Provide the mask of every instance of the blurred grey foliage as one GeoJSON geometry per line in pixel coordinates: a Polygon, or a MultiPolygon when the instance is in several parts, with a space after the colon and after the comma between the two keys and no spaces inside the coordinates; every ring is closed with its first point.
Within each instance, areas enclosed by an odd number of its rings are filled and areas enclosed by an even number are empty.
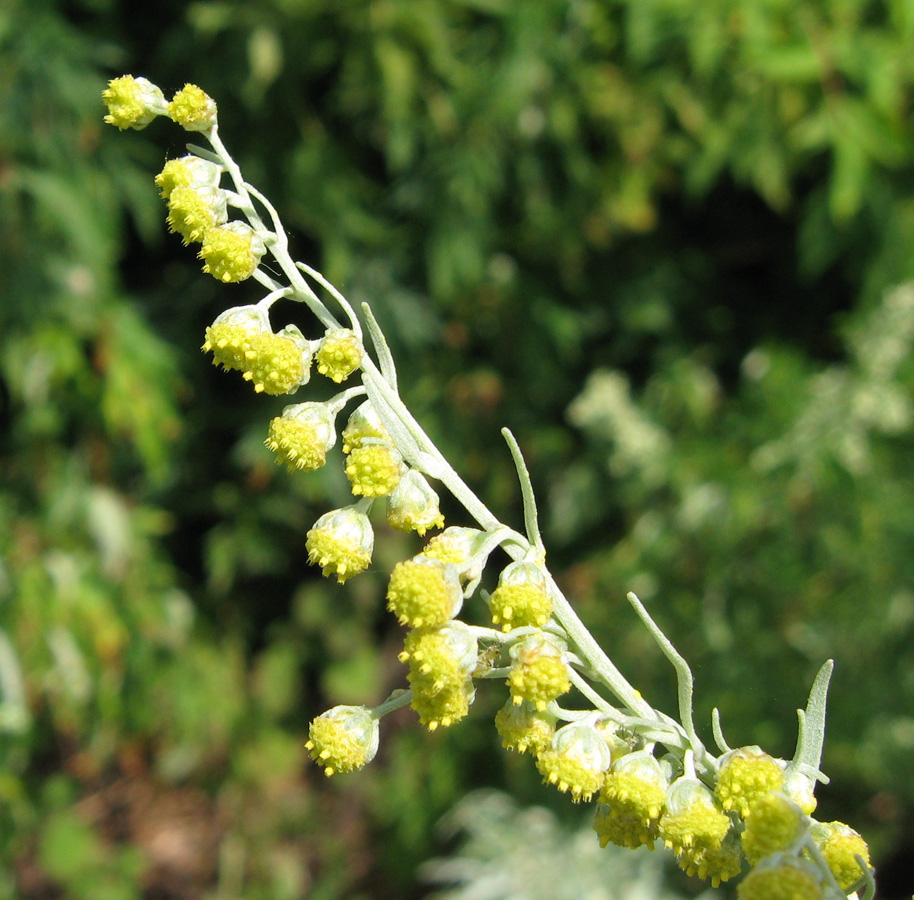
{"type": "MultiPolygon", "coordinates": [[[[654,853],[644,848],[633,851],[611,845],[601,850],[587,816],[577,828],[561,824],[553,813],[542,807],[520,808],[508,794],[495,790],[478,790],[466,796],[438,824],[442,840],[459,839],[459,847],[451,857],[432,859],[421,867],[419,875],[426,881],[448,886],[427,896],[429,900],[674,900],[682,896],[664,884],[667,859],[664,853],[654,853]]],[[[723,891],[708,889],[696,900],[711,900],[724,897],[723,891]]]]}

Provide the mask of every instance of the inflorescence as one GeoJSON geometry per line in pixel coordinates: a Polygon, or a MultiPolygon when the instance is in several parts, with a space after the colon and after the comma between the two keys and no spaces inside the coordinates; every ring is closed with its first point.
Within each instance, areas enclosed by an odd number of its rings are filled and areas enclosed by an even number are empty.
{"type": "Polygon", "coordinates": [[[506,749],[531,755],[544,779],[577,802],[595,801],[595,829],[602,845],[669,847],[683,870],[717,884],[748,870],[737,889],[742,900],[835,900],[860,891],[872,899],[874,886],[866,842],[846,824],[813,820],[815,782],[828,780],[819,772],[831,662],[822,667],[799,719],[799,742],[793,760],[774,759],[757,747],[727,748],[716,713],[712,730],[721,755],[715,756],[699,740],[692,724],[692,672],[634,595],[628,599],[678,673],[679,720],[654,710],[619,672],[577,617],[546,568],[531,484],[513,435],[503,431],[518,470],[525,511],[525,535],[501,524],[457,475],[409,412],[398,393],[395,367],[385,340],[366,303],[360,318],[343,296],[318,273],[290,257],[285,232],[272,205],[248,183],[218,137],[216,103],[199,88],[188,84],[167,103],[160,89],[141,77],[112,79],[103,97],[108,109],[106,123],[139,130],[161,115],[208,140],[211,151],[188,144],[189,155],[168,161],[155,180],[168,207],[167,225],[188,244],[198,244],[204,272],[226,283],[254,278],[266,292],[260,303],[228,309],[207,328],[203,348],[218,366],[239,371],[257,392],[289,396],[308,383],[312,368],[335,385],[358,380],[328,401],[289,404],[270,424],[265,442],[280,464],[307,471],[324,466],[337,441],[337,417],[354,401],[340,436],[353,503],[322,515],[306,534],[308,561],[342,583],[364,571],[371,563],[375,533],[368,512],[382,502],[391,527],[430,536],[420,554],[396,564],[388,580],[387,607],[407,630],[401,654],[409,689],[397,691],[378,708],[338,706],[312,720],[306,750],[327,775],[358,771],[376,755],[381,717],[409,704],[429,731],[452,725],[467,715],[479,681],[505,681],[507,698],[494,723],[506,749]],[[323,331],[311,340],[293,325],[274,329],[269,310],[281,297],[306,304],[323,331]],[[432,480],[445,487],[475,522],[474,526],[445,525],[432,480]],[[493,627],[470,626],[458,618],[465,601],[475,597],[487,604],[493,627]],[[497,547],[510,557],[490,595],[480,588],[481,577],[497,547]],[[334,298],[335,314],[317,294],[304,275],[334,298]],[[260,266],[267,253],[284,276],[283,282],[260,266]],[[584,709],[561,705],[570,696],[584,709]]]}

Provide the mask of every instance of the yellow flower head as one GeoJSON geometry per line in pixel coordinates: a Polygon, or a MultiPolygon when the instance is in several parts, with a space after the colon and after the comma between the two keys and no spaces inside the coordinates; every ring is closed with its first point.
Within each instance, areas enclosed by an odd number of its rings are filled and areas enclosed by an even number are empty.
{"type": "Polygon", "coordinates": [[[440,727],[448,727],[465,717],[475,697],[475,690],[472,679],[468,678],[458,685],[448,685],[441,690],[434,693],[424,689],[423,685],[413,687],[413,697],[410,707],[419,715],[420,723],[433,732],[440,727]]]}
{"type": "Polygon", "coordinates": [[[277,333],[266,330],[251,340],[249,349],[246,353],[246,363],[243,373],[244,379],[253,382],[255,391],[275,395],[290,394],[309,381],[311,356],[308,343],[295,326],[288,326],[277,333]]]}
{"type": "Polygon", "coordinates": [[[170,118],[186,130],[193,131],[206,132],[217,124],[217,107],[215,101],[196,85],[186,84],[183,89],[176,93],[166,109],[170,118]]]}
{"type": "Polygon", "coordinates": [[[709,789],[695,778],[684,776],[676,780],[667,791],[665,802],[666,808],[658,824],[659,835],[667,846],[673,849],[676,854],[690,853],[696,850],[717,850],[730,828],[730,819],[717,805],[709,789]]]}
{"type": "Polygon", "coordinates": [[[365,401],[353,411],[342,434],[343,443],[342,447],[344,454],[349,454],[355,449],[359,448],[366,439],[373,439],[391,442],[389,435],[373,405],[370,401],[365,401]]]}
{"type": "Polygon", "coordinates": [[[309,739],[305,745],[313,760],[324,768],[324,772],[328,777],[336,773],[348,773],[360,769],[373,759],[377,751],[379,740],[379,722],[365,706],[337,706],[314,719],[309,727],[309,739]]]}
{"type": "Polygon", "coordinates": [[[406,637],[404,649],[399,655],[400,661],[408,663],[410,668],[408,679],[415,693],[418,691],[433,695],[447,689],[462,686],[475,670],[478,654],[477,640],[465,623],[452,620],[437,629],[413,629],[406,637]]]}
{"type": "Polygon", "coordinates": [[[471,564],[471,560],[481,549],[487,534],[479,529],[456,526],[452,526],[445,529],[442,533],[431,538],[421,553],[422,556],[454,565],[461,577],[469,582],[480,575],[482,563],[478,561],[471,564]]]}
{"type": "Polygon", "coordinates": [[[222,168],[217,164],[193,155],[189,155],[167,161],[163,169],[155,179],[155,183],[161,190],[161,196],[165,201],[169,199],[174,189],[180,187],[218,187],[221,178],[222,168]]]}
{"type": "Polygon", "coordinates": [[[651,848],[658,835],[658,825],[669,783],[668,772],[649,751],[644,750],[624,755],[616,760],[607,775],[600,795],[600,804],[594,825],[603,847],[609,842],[631,848],[646,845],[651,848]]]}
{"type": "Polygon", "coordinates": [[[532,704],[526,703],[516,705],[510,700],[496,713],[495,722],[496,729],[501,737],[503,746],[507,749],[522,753],[528,752],[537,755],[549,746],[555,733],[555,717],[546,712],[536,710],[532,704]]]}
{"type": "Polygon", "coordinates": [[[546,624],[552,613],[552,600],[547,591],[545,579],[540,569],[530,562],[516,562],[508,565],[500,574],[498,586],[489,597],[489,603],[493,624],[501,626],[503,632],[510,632],[513,628],[531,625],[540,627],[546,624]]]}
{"type": "Polygon", "coordinates": [[[756,746],[748,746],[731,751],[722,759],[715,787],[715,795],[722,808],[727,811],[736,811],[743,817],[754,800],[772,791],[782,791],[784,784],[784,769],[769,755],[756,746]]]}
{"type": "Polygon", "coordinates": [[[355,333],[348,329],[335,329],[327,332],[321,341],[316,356],[317,369],[320,374],[325,376],[337,383],[344,381],[361,365],[362,353],[358,339],[355,333]]]}
{"type": "Polygon", "coordinates": [[[867,867],[871,866],[868,846],[862,837],[855,831],[843,823],[835,821],[827,823],[815,823],[811,829],[811,836],[817,845],[836,880],[842,889],[847,893],[864,875],[854,856],[860,856],[867,867]]]}
{"type": "Polygon", "coordinates": [[[239,282],[247,279],[254,273],[266,249],[263,241],[248,224],[238,221],[234,221],[209,229],[204,235],[199,257],[205,263],[202,271],[225,283],[239,282]]]}
{"type": "Polygon", "coordinates": [[[365,570],[370,563],[373,549],[373,532],[367,515],[354,507],[347,507],[329,512],[320,517],[307,534],[306,544],[309,562],[320,566],[325,577],[335,575],[340,583],[365,570]]]}
{"type": "Polygon", "coordinates": [[[223,313],[206,329],[205,341],[201,349],[205,352],[212,352],[214,365],[222,365],[226,370],[235,369],[244,371],[248,366],[248,354],[252,351],[254,340],[265,330],[269,330],[269,323],[263,310],[257,306],[249,305],[230,309],[223,313]]]}
{"type": "Polygon", "coordinates": [[[510,654],[514,662],[507,680],[513,704],[519,705],[526,700],[539,710],[545,709],[548,702],[569,691],[571,686],[564,650],[554,637],[542,632],[528,636],[511,647],[510,654]]]}
{"type": "Polygon", "coordinates": [[[404,474],[388,498],[387,511],[387,520],[391,526],[403,531],[414,531],[422,536],[431,528],[441,528],[444,523],[444,517],[440,512],[438,496],[422,473],[411,469],[404,474]]]}
{"type": "Polygon", "coordinates": [[[399,623],[415,628],[435,628],[443,625],[457,614],[462,606],[463,596],[456,570],[450,565],[420,556],[399,563],[394,567],[389,581],[387,594],[388,608],[397,616],[399,623]]]}
{"type": "Polygon", "coordinates": [[[755,864],[765,857],[778,852],[790,850],[794,844],[804,836],[807,823],[806,817],[798,806],[785,794],[773,791],[755,799],[751,804],[745,816],[745,827],[741,837],[742,848],[749,862],[755,864]]]}
{"type": "Polygon", "coordinates": [[[777,854],[762,861],[748,873],[737,888],[737,900],[824,900],[825,896],[820,873],[816,866],[807,860],[781,854],[777,854]]]}
{"type": "Polygon", "coordinates": [[[271,420],[265,445],[275,453],[278,465],[284,463],[291,468],[314,470],[324,465],[327,453],[335,443],[334,415],[325,403],[308,402],[284,408],[281,416],[271,420]]]}
{"type": "Polygon", "coordinates": [[[179,186],[171,190],[168,203],[169,213],[167,220],[170,231],[181,235],[185,245],[202,241],[209,231],[227,220],[226,193],[217,187],[209,186],[179,186]]]}
{"type": "Polygon", "coordinates": [[[140,130],[146,127],[154,118],[167,113],[167,105],[160,89],[145,78],[126,75],[109,81],[107,89],[103,92],[102,97],[108,109],[108,113],[104,118],[105,123],[113,125],[122,130],[130,128],[140,130]]]}
{"type": "Polygon", "coordinates": [[[589,800],[595,792],[600,790],[612,761],[610,749],[600,733],[588,722],[573,722],[557,730],[549,746],[538,755],[536,764],[545,781],[556,786],[562,792],[571,792],[573,802],[589,800]]]}
{"type": "Polygon", "coordinates": [[[743,858],[738,837],[732,831],[724,839],[718,848],[692,848],[677,855],[677,862],[681,869],[689,875],[709,880],[714,888],[739,874],[742,868],[743,858]]]}
{"type": "Polygon", "coordinates": [[[345,472],[350,482],[352,493],[357,496],[372,497],[386,496],[396,488],[405,470],[401,455],[393,446],[382,440],[366,438],[360,446],[348,454],[345,472]]]}

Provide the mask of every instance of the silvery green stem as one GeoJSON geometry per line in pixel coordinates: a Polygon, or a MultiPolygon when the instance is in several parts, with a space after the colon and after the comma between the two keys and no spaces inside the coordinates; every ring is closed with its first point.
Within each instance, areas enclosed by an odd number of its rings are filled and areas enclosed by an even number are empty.
{"type": "Polygon", "coordinates": [[[535,497],[529,473],[519,446],[512,432],[507,428],[502,428],[501,433],[507,443],[515,465],[521,489],[524,510],[525,528],[529,542],[535,548],[538,556],[546,556],[538,524],[538,515],[535,497]]]}

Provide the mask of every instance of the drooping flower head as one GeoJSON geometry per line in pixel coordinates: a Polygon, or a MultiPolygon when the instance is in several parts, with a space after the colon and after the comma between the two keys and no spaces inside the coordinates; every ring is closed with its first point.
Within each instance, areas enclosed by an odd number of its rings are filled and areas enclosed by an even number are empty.
{"type": "Polygon", "coordinates": [[[484,560],[473,562],[474,558],[481,552],[487,536],[485,532],[479,529],[460,526],[450,526],[440,534],[431,538],[422,551],[421,555],[431,559],[435,559],[454,565],[463,580],[470,581],[480,576],[484,560]]]}
{"type": "Polygon", "coordinates": [[[536,756],[549,746],[555,733],[556,717],[545,711],[539,711],[532,704],[524,702],[517,706],[510,698],[495,716],[496,729],[501,737],[503,747],[521,753],[529,752],[536,756]]]}
{"type": "Polygon", "coordinates": [[[245,280],[253,274],[265,252],[265,245],[261,237],[246,223],[239,221],[232,221],[208,230],[204,235],[199,257],[205,263],[202,271],[225,283],[233,283],[245,280]]]}
{"type": "Polygon", "coordinates": [[[772,791],[779,791],[783,789],[784,781],[784,768],[768,754],[756,746],[747,746],[730,751],[722,758],[714,790],[715,796],[723,809],[727,811],[735,811],[744,816],[750,805],[758,798],[772,791]]]}
{"type": "Polygon", "coordinates": [[[134,78],[131,74],[110,80],[102,96],[109,113],[104,117],[104,121],[122,130],[129,129],[140,130],[146,127],[156,116],[167,114],[167,105],[161,90],[144,77],[134,78]]]}
{"type": "Polygon", "coordinates": [[[531,625],[541,627],[549,620],[552,612],[552,600],[547,591],[546,582],[541,570],[533,563],[521,561],[509,564],[500,574],[498,586],[489,597],[489,603],[493,624],[500,625],[504,632],[510,632],[513,628],[531,625]]]}
{"type": "Polygon", "coordinates": [[[411,559],[398,563],[394,568],[389,581],[387,595],[388,609],[395,614],[401,624],[415,628],[433,628],[442,626],[457,614],[462,606],[463,596],[456,570],[451,565],[421,556],[416,556],[411,559]]]}
{"type": "Polygon", "coordinates": [[[374,438],[365,438],[360,445],[348,454],[345,471],[351,485],[352,493],[357,496],[378,497],[389,495],[397,486],[406,469],[399,451],[386,441],[374,438]]]}
{"type": "Polygon", "coordinates": [[[203,352],[212,352],[214,365],[221,365],[227,370],[234,369],[244,371],[249,365],[249,353],[253,352],[253,342],[261,333],[270,328],[266,312],[260,307],[253,305],[230,308],[217,317],[211,326],[207,327],[202,348],[203,352]]]}
{"type": "Polygon", "coordinates": [[[217,164],[193,155],[186,155],[166,162],[163,169],[155,178],[155,183],[161,190],[161,197],[167,201],[175,189],[181,187],[218,187],[223,169],[217,164]]]}
{"type": "Polygon", "coordinates": [[[214,100],[196,85],[186,84],[183,89],[176,93],[167,108],[167,114],[178,124],[186,130],[202,132],[208,131],[217,124],[217,106],[214,100]]]}
{"type": "Polygon", "coordinates": [[[327,332],[321,340],[316,355],[317,370],[320,374],[325,376],[337,383],[344,381],[361,365],[362,353],[358,338],[354,332],[349,329],[334,329],[327,332]]]}
{"type": "Polygon", "coordinates": [[[439,497],[423,474],[411,468],[402,477],[388,498],[387,507],[387,520],[391,526],[403,531],[414,531],[423,536],[429,528],[442,528],[445,520],[439,509],[439,497]]]}
{"type": "Polygon", "coordinates": [[[602,787],[606,773],[612,762],[610,749],[599,731],[590,722],[573,722],[557,730],[549,746],[537,755],[537,766],[545,781],[556,786],[562,792],[571,792],[573,802],[588,800],[602,787]]]}
{"type": "Polygon", "coordinates": [[[451,620],[438,628],[422,628],[411,630],[405,640],[404,649],[399,655],[400,660],[410,665],[409,679],[414,691],[419,690],[434,694],[446,688],[461,685],[473,674],[477,663],[478,652],[477,639],[466,624],[457,620],[451,620]]]}
{"type": "Polygon", "coordinates": [[[825,895],[820,870],[810,861],[783,854],[777,854],[763,860],[748,873],[737,888],[737,900],[824,900],[825,895]]]}
{"type": "Polygon", "coordinates": [[[344,453],[348,454],[360,447],[365,439],[376,439],[391,442],[390,437],[379,416],[373,404],[369,401],[365,401],[356,408],[350,416],[342,434],[342,448],[344,453]]]}
{"type": "Polygon", "coordinates": [[[291,468],[315,470],[325,464],[327,452],[332,448],[336,440],[334,414],[326,403],[306,402],[286,407],[281,415],[271,420],[266,444],[275,454],[279,464],[285,463],[291,468]]]}
{"type": "Polygon", "coordinates": [[[227,204],[225,191],[214,186],[204,185],[202,186],[178,186],[171,190],[168,202],[169,214],[167,220],[170,231],[181,235],[185,245],[202,241],[209,230],[227,222],[227,204]]]}
{"type": "Polygon", "coordinates": [[[605,779],[594,824],[602,847],[611,842],[619,846],[634,848],[645,845],[651,848],[658,836],[658,826],[670,781],[668,770],[646,749],[622,756],[614,762],[605,779]]]}
{"type": "Polygon", "coordinates": [[[665,809],[658,823],[658,831],[665,844],[675,852],[679,865],[687,871],[691,869],[699,870],[704,863],[707,853],[719,850],[731,826],[730,818],[719,807],[709,789],[694,777],[682,776],[670,786],[665,799],[665,809]]]}
{"type": "Polygon", "coordinates": [[[742,847],[748,861],[752,864],[758,863],[762,859],[775,853],[792,850],[795,844],[803,839],[807,826],[807,818],[796,804],[787,795],[780,792],[773,791],[753,800],[745,816],[745,825],[741,838],[742,847]]]}
{"type": "Polygon", "coordinates": [[[362,768],[375,757],[379,742],[379,729],[378,722],[369,709],[363,706],[337,706],[314,719],[309,727],[309,739],[305,745],[314,761],[323,767],[328,777],[336,773],[349,773],[362,768]]]}
{"type": "Polygon", "coordinates": [[[307,534],[306,544],[309,562],[320,566],[325,577],[335,575],[340,583],[365,570],[370,563],[373,549],[373,532],[367,515],[354,506],[331,511],[321,516],[307,534]]]}
{"type": "Polygon", "coordinates": [[[514,662],[508,680],[512,701],[518,706],[526,700],[540,710],[545,709],[548,702],[569,691],[571,686],[564,648],[556,638],[544,632],[539,632],[528,636],[512,646],[509,652],[514,662]]]}
{"type": "Polygon", "coordinates": [[[867,867],[871,866],[868,846],[860,834],[843,823],[834,821],[827,823],[813,823],[810,833],[841,889],[848,892],[862,877],[863,873],[855,857],[860,856],[867,867]]]}

